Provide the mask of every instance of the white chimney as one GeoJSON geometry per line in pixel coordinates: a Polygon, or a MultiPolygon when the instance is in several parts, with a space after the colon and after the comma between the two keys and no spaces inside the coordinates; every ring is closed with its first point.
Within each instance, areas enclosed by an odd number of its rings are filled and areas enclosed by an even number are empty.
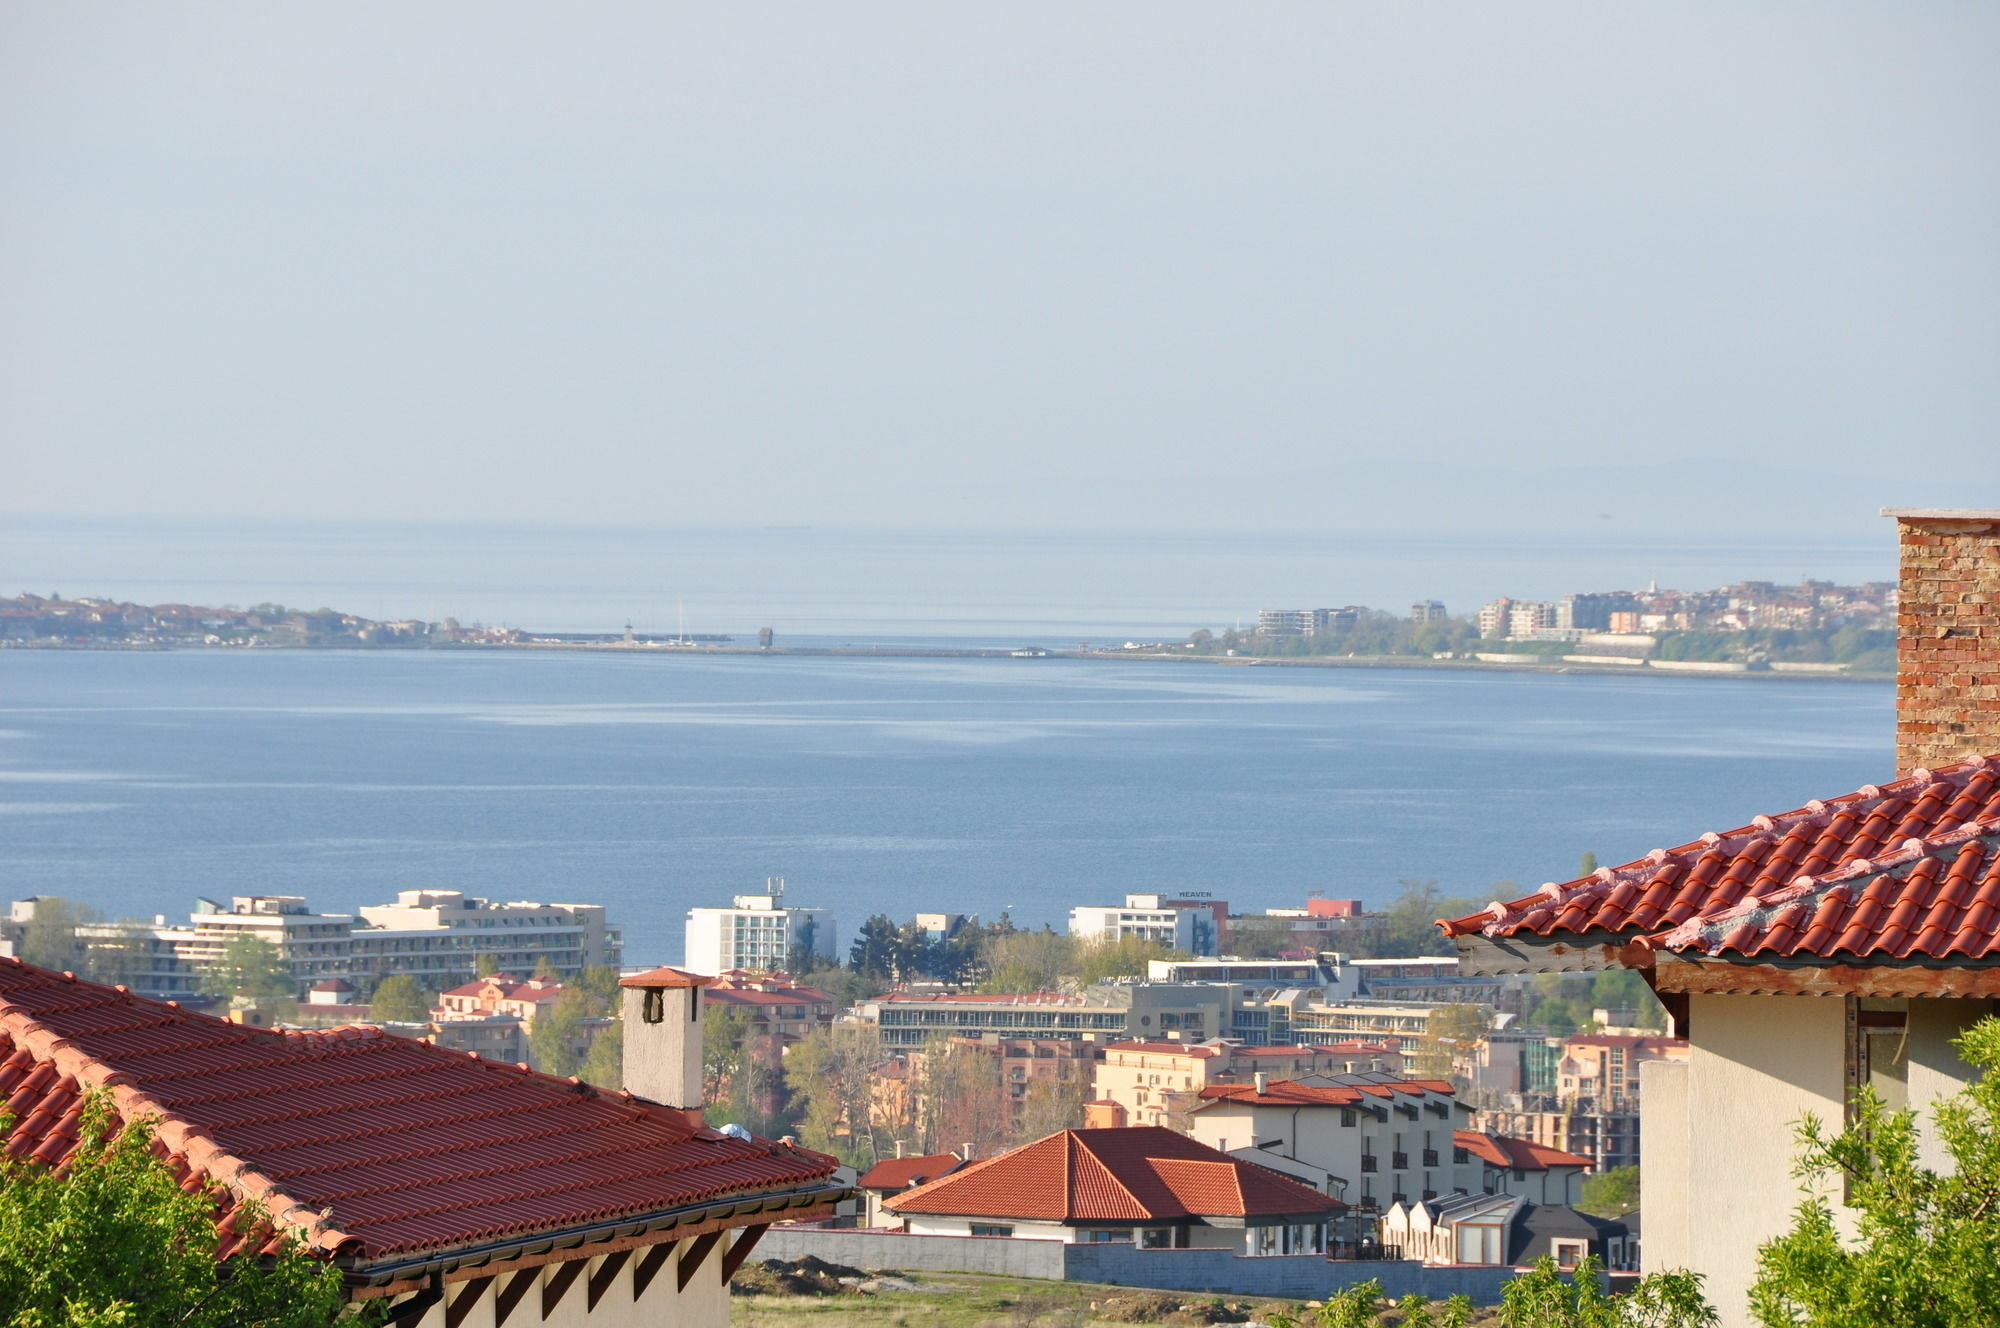
{"type": "Polygon", "coordinates": [[[1259,1071],[1253,1074],[1253,1085],[1255,1094],[1260,1097],[1267,1094],[1268,1078],[1267,1073],[1259,1071]]]}
{"type": "Polygon", "coordinates": [[[905,1140],[899,1138],[895,1140],[895,1158],[902,1159],[907,1156],[907,1144],[905,1140]]]}
{"type": "Polygon", "coordinates": [[[666,967],[621,979],[623,1032],[623,1087],[633,1094],[691,1114],[698,1121],[702,1105],[703,1032],[702,1023],[703,990],[714,979],[666,967]]]}

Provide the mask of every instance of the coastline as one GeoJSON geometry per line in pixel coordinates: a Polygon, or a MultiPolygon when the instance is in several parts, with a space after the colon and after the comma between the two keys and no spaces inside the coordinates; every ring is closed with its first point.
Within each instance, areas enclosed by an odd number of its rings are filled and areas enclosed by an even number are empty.
{"type": "Polygon", "coordinates": [[[619,642],[474,642],[395,645],[274,645],[253,647],[153,642],[17,642],[1,644],[0,649],[133,652],[194,651],[402,651],[415,650],[640,654],[659,657],[732,655],[737,656],[1019,660],[1024,666],[1045,658],[1084,661],[1140,661],[1232,667],[1442,670],[1516,674],[1634,676],[1760,680],[1810,680],[1856,683],[1893,683],[1895,674],[1883,672],[1789,672],[1767,668],[1719,669],[1658,668],[1643,660],[1624,666],[1569,661],[1560,656],[1524,656],[1520,663],[1472,659],[1440,659],[1389,655],[1284,657],[1172,653],[1163,651],[1041,649],[1029,657],[1001,647],[857,646],[654,645],[619,642]]]}

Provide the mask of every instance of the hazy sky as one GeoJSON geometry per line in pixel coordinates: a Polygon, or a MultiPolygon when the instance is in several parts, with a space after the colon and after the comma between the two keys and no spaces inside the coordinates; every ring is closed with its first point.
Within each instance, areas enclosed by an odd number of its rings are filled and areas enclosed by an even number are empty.
{"type": "Polygon", "coordinates": [[[1974,3],[1260,3],[791,5],[115,4],[6,0],[0,34],[0,512],[118,514],[154,512],[850,525],[1336,529],[1490,517],[1493,530],[1584,520],[1743,530],[1770,521],[1877,529],[1881,503],[2000,504],[2000,77],[2000,6],[1974,3]]]}

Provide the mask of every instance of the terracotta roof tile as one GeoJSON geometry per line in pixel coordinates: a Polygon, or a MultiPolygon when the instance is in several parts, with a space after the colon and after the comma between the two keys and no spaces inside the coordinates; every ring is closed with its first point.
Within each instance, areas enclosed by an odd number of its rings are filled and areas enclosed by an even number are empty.
{"type": "Polygon", "coordinates": [[[1458,1129],[1454,1134],[1454,1145],[1494,1165],[1518,1170],[1545,1170],[1553,1166],[1594,1167],[1594,1159],[1515,1137],[1458,1129]]]}
{"type": "Polygon", "coordinates": [[[1550,883],[1535,894],[1437,924],[1449,935],[1510,936],[1592,932],[1641,940],[1660,948],[1722,953],[1828,956],[1836,954],[1938,958],[2000,955],[2000,756],[1986,756],[1861,790],[1719,832],[1565,883],[1550,883]]]}
{"type": "Polygon", "coordinates": [[[859,1178],[857,1183],[861,1188],[887,1190],[904,1190],[912,1185],[939,1178],[960,1168],[961,1162],[956,1154],[944,1154],[885,1159],[878,1162],[859,1178]]]}
{"type": "Polygon", "coordinates": [[[156,1117],[159,1144],[187,1170],[190,1185],[225,1179],[237,1198],[256,1196],[316,1248],[374,1258],[665,1210],[710,1199],[795,1188],[831,1177],[833,1159],[763,1141],[730,1138],[657,1104],[358,1027],[296,1033],[241,1026],[8,960],[0,960],[0,1101],[17,1119],[4,1144],[8,1153],[56,1163],[72,1145],[83,1092],[105,1088],[121,1118],[156,1117]]]}
{"type": "Polygon", "coordinates": [[[1326,1216],[1346,1205],[1275,1172],[1235,1158],[1160,1126],[1067,1130],[964,1168],[883,1202],[889,1211],[1069,1222],[1138,1223],[1208,1217],[1326,1216]]]}
{"type": "Polygon", "coordinates": [[[1448,1080],[1417,1080],[1411,1079],[1368,1083],[1321,1085],[1289,1080],[1268,1082],[1260,1094],[1255,1084],[1219,1084],[1204,1086],[1199,1095],[1202,1100],[1228,1100],[1246,1102],[1256,1105],[1349,1107],[1404,1096],[1422,1097],[1428,1094],[1452,1094],[1455,1088],[1448,1080]]]}

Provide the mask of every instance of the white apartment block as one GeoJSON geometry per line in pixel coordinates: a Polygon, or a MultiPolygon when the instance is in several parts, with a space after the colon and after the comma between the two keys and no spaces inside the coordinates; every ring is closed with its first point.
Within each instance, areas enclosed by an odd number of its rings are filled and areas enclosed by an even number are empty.
{"type": "Polygon", "coordinates": [[[1206,916],[1191,905],[1177,907],[1160,894],[1150,893],[1126,894],[1124,906],[1079,906],[1071,909],[1068,930],[1071,935],[1083,939],[1114,943],[1130,936],[1159,942],[1171,949],[1191,954],[1212,948],[1212,941],[1206,946],[1199,944],[1198,925],[1206,916]]]}
{"type": "Polygon", "coordinates": [[[769,878],[766,893],[735,895],[732,907],[697,907],[689,909],[685,932],[685,969],[709,977],[738,969],[755,973],[790,970],[794,950],[802,948],[832,960],[836,954],[836,927],[830,910],[783,905],[783,878],[769,878]]]}
{"type": "MultiPolygon", "coordinates": [[[[494,902],[448,890],[401,891],[395,904],[362,907],[358,914],[316,914],[301,895],[235,896],[228,905],[200,898],[186,925],[168,925],[164,915],[152,923],[93,923],[78,929],[94,963],[116,969],[116,979],[143,996],[179,1000],[198,994],[201,972],[220,959],[233,939],[247,934],[272,945],[302,991],[323,979],[345,978],[367,987],[385,977],[406,973],[427,989],[441,989],[472,977],[482,957],[491,957],[503,969],[529,974],[546,958],[560,976],[574,976],[587,966],[618,966],[622,957],[621,933],[607,922],[604,906],[523,901],[494,902]]],[[[23,924],[33,916],[34,901],[17,901],[9,918],[23,924]]]]}

